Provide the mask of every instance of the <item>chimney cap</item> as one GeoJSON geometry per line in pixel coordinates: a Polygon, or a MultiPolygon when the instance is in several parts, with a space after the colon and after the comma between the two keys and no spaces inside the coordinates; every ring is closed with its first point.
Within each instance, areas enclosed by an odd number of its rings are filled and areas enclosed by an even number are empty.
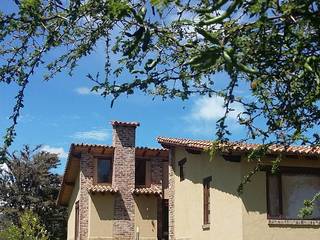
{"type": "Polygon", "coordinates": [[[140,126],[140,123],[138,122],[132,122],[116,121],[111,121],[111,123],[113,127],[117,126],[132,127],[136,127],[140,126]]]}

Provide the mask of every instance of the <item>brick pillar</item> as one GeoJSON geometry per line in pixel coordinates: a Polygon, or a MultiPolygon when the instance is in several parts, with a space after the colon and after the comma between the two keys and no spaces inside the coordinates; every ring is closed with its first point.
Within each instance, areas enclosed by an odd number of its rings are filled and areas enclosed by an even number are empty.
{"type": "Polygon", "coordinates": [[[175,149],[173,148],[171,148],[169,152],[169,186],[168,193],[169,201],[168,199],[169,205],[169,240],[175,240],[175,227],[174,222],[175,224],[174,215],[174,205],[175,201],[174,197],[175,185],[175,149]]]}
{"type": "Polygon", "coordinates": [[[82,154],[80,160],[80,190],[79,207],[79,211],[80,219],[79,217],[80,225],[80,240],[86,240],[88,239],[89,217],[89,196],[88,189],[93,183],[94,170],[94,166],[93,157],[89,154],[82,154]]]}
{"type": "Polygon", "coordinates": [[[134,225],[134,199],[130,190],[134,188],[135,184],[135,131],[139,123],[117,122],[117,121],[112,122],[113,130],[113,145],[114,149],[113,172],[112,184],[119,189],[119,194],[115,195],[113,234],[113,238],[116,240],[130,240],[134,239],[135,232],[134,225]]]}

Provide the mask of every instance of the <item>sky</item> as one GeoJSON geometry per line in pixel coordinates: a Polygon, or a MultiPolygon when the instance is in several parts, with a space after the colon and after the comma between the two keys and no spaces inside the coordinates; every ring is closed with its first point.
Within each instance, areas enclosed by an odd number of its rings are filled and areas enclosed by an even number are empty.
{"type": "MultiPolygon", "coordinates": [[[[32,78],[26,92],[23,110],[16,129],[17,135],[9,151],[20,150],[25,143],[33,147],[42,144],[42,150],[59,154],[61,165],[55,171],[63,174],[69,148],[71,143],[106,144],[111,144],[112,135],[111,120],[128,121],[138,121],[141,125],[137,130],[137,146],[160,147],[156,140],[157,136],[177,137],[214,140],[215,123],[224,113],[223,100],[217,96],[212,98],[195,96],[186,101],[176,99],[163,101],[159,99],[152,100],[152,96],[147,96],[141,93],[137,93],[129,97],[121,96],[110,109],[111,97],[104,98],[98,94],[90,91],[93,86],[92,82],[86,78],[86,74],[104,70],[105,57],[102,45],[98,47],[94,54],[81,61],[73,76],[63,72],[50,81],[44,81],[42,77],[43,72],[40,68],[32,78]]],[[[4,136],[5,130],[12,123],[9,119],[15,102],[14,98],[18,90],[17,86],[0,83],[0,137],[4,136]]],[[[234,113],[230,115],[229,123],[235,139],[241,137],[244,132],[236,123],[236,115],[243,109],[236,104],[234,113]]],[[[224,82],[228,79],[223,73],[216,77],[220,82],[224,82]]],[[[131,76],[126,76],[129,80],[131,76]]]]}
{"type": "MultiPolygon", "coordinates": [[[[35,147],[39,144],[43,145],[42,149],[51,152],[58,153],[62,163],[57,172],[62,173],[65,166],[68,150],[71,143],[111,144],[112,136],[112,128],[110,124],[111,120],[128,121],[138,121],[141,125],[137,130],[137,146],[160,147],[156,140],[156,136],[178,137],[198,139],[214,139],[215,122],[221,117],[224,112],[222,99],[217,97],[212,98],[195,96],[186,101],[177,100],[170,100],[152,99],[152,97],[139,93],[127,97],[123,96],[118,99],[112,108],[110,107],[111,97],[104,98],[98,94],[90,91],[93,85],[86,77],[89,68],[103,69],[104,55],[96,54],[82,62],[75,74],[71,77],[64,73],[49,81],[44,81],[39,74],[33,77],[26,91],[23,110],[16,129],[17,135],[10,151],[19,150],[25,144],[35,147]]],[[[15,102],[14,98],[18,88],[13,85],[6,85],[0,82],[0,135],[4,137],[5,129],[11,124],[9,117],[15,102]]],[[[231,114],[229,122],[235,123],[236,113],[241,111],[241,106],[235,106],[235,113],[231,114]]],[[[232,124],[231,130],[235,133],[235,137],[241,134],[241,129],[232,124]]],[[[221,81],[227,76],[221,75],[221,81]]]]}

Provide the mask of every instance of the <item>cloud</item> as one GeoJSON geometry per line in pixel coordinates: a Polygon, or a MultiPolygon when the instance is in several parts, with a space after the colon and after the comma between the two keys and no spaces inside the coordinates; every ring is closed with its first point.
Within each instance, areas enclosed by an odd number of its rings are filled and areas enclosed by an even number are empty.
{"type": "Polygon", "coordinates": [[[107,129],[103,129],[99,130],[83,131],[82,131],[74,133],[71,137],[76,139],[87,140],[93,140],[102,141],[107,140],[110,136],[110,135],[107,129]]]}
{"type": "MultiPolygon", "coordinates": [[[[203,97],[196,99],[188,115],[183,118],[187,123],[188,126],[187,129],[188,132],[192,132],[194,134],[205,136],[211,136],[215,133],[216,125],[216,121],[223,117],[225,113],[224,103],[224,99],[221,97],[215,96],[217,97],[203,97]]],[[[230,106],[234,111],[229,112],[226,122],[230,129],[235,130],[239,125],[235,124],[239,113],[245,111],[241,104],[235,103],[230,106]]]]}
{"type": "Polygon", "coordinates": [[[66,158],[68,157],[68,153],[61,147],[52,147],[48,145],[45,145],[39,150],[44,151],[51,153],[59,155],[58,156],[62,158],[66,158]]]}
{"type": "MultiPolygon", "coordinates": [[[[196,120],[212,121],[214,120],[215,121],[219,119],[224,116],[225,112],[224,103],[224,99],[221,97],[203,97],[196,100],[194,105],[192,109],[191,117],[196,120]]],[[[235,120],[237,119],[238,114],[244,111],[243,107],[239,103],[231,104],[231,108],[235,111],[231,111],[228,115],[229,118],[235,120]]]]}
{"type": "Polygon", "coordinates": [[[100,95],[101,93],[101,91],[91,91],[91,89],[87,87],[79,87],[75,89],[75,92],[79,94],[80,95],[100,95]]]}

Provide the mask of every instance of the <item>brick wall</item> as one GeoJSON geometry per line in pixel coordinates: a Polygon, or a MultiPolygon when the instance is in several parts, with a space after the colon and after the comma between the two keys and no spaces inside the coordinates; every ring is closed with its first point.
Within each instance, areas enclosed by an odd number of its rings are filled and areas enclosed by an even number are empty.
{"type": "Polygon", "coordinates": [[[94,168],[94,161],[93,157],[89,154],[82,154],[80,160],[80,196],[79,200],[80,230],[80,240],[87,240],[88,238],[88,233],[89,207],[89,194],[87,189],[93,184],[94,168]]]}
{"type": "MultiPolygon", "coordinates": [[[[119,188],[119,193],[114,195],[115,199],[114,204],[113,240],[133,240],[135,236],[134,221],[135,223],[135,209],[134,198],[131,191],[135,186],[135,132],[137,125],[129,125],[113,124],[113,145],[114,149],[113,164],[112,186],[119,188]]],[[[95,166],[95,158],[90,154],[82,154],[80,161],[80,197],[79,201],[80,219],[80,240],[88,240],[89,214],[89,203],[90,197],[87,189],[94,184],[95,166]]],[[[163,164],[161,159],[156,157],[150,159],[151,181],[151,187],[156,186],[161,189],[163,180],[163,164]]],[[[161,220],[162,222],[162,201],[159,196],[157,206],[158,204],[158,235],[160,238],[162,227],[161,220]]]]}
{"type": "Polygon", "coordinates": [[[136,126],[118,125],[113,124],[113,146],[115,147],[113,165],[113,180],[112,184],[119,189],[119,193],[115,197],[114,215],[113,232],[113,238],[116,240],[129,240],[134,239],[134,235],[135,231],[134,226],[134,200],[130,189],[134,188],[135,180],[135,132],[136,126]]]}
{"type": "Polygon", "coordinates": [[[171,148],[169,154],[169,187],[168,191],[169,199],[169,237],[170,240],[175,240],[174,227],[174,200],[175,180],[175,172],[174,174],[175,168],[175,149],[173,148],[171,148]]]}
{"type": "Polygon", "coordinates": [[[156,186],[161,189],[162,187],[162,160],[157,158],[152,158],[151,161],[151,187],[154,186],[156,186]]]}

